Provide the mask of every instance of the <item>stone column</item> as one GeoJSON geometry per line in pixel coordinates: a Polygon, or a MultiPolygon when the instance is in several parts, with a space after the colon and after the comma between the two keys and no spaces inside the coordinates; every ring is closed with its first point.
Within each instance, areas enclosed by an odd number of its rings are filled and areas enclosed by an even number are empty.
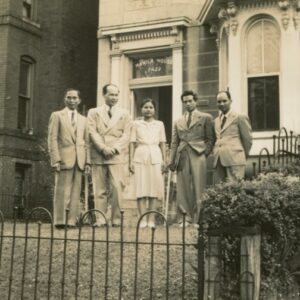
{"type": "Polygon", "coordinates": [[[293,130],[294,132],[299,133],[300,131],[300,119],[298,115],[300,92],[299,77],[300,79],[300,49],[299,30],[294,27],[291,22],[286,30],[282,30],[281,39],[281,62],[280,85],[280,125],[285,127],[289,130],[293,130]]]}
{"type": "Polygon", "coordinates": [[[172,45],[172,54],[173,68],[172,73],[173,71],[172,82],[172,121],[173,121],[180,117],[182,113],[182,106],[181,102],[180,97],[182,93],[183,79],[183,44],[181,43],[176,43],[172,45]]]}

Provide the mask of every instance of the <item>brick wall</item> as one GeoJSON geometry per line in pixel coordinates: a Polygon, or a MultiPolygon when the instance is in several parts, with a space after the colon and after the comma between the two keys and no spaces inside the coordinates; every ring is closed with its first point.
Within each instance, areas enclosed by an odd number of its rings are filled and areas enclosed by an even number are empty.
{"type": "Polygon", "coordinates": [[[183,89],[191,89],[197,92],[199,97],[199,108],[214,115],[217,115],[216,100],[216,94],[218,90],[218,51],[215,39],[216,39],[215,35],[210,34],[209,29],[205,26],[196,26],[187,29],[186,36],[186,41],[184,51],[184,59],[183,63],[184,67],[183,72],[183,80],[184,82],[183,89]]]}
{"type": "Polygon", "coordinates": [[[5,107],[6,91],[5,93],[6,87],[6,81],[7,65],[7,45],[8,27],[6,26],[0,26],[0,127],[4,127],[5,107]]]}
{"type": "Polygon", "coordinates": [[[31,165],[31,197],[30,208],[40,205],[51,209],[52,189],[52,182],[53,178],[49,165],[41,160],[42,156],[39,150],[39,146],[47,147],[46,142],[48,120],[51,112],[63,108],[63,91],[70,86],[81,90],[83,101],[87,108],[96,106],[97,72],[97,48],[98,0],[83,1],[79,0],[63,0],[44,1],[37,7],[37,18],[33,21],[40,21],[37,25],[33,22],[23,22],[22,17],[22,0],[2,0],[0,4],[0,152],[0,191],[6,189],[13,191],[15,178],[15,163],[19,162],[31,165]],[[36,61],[33,115],[34,138],[17,130],[17,120],[20,59],[22,55],[28,55],[36,61]],[[13,16],[14,23],[1,22],[1,16],[8,15],[13,16]]]}

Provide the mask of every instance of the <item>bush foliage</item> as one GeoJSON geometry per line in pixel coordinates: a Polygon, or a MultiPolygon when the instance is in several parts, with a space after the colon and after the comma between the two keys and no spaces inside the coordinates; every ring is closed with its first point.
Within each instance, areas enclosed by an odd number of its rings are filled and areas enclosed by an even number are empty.
{"type": "MultiPolygon", "coordinates": [[[[262,239],[261,240],[261,289],[263,294],[269,290],[275,290],[279,292],[287,291],[293,281],[293,273],[296,266],[291,267],[290,262],[300,250],[300,182],[299,178],[300,170],[299,160],[297,163],[281,169],[277,168],[278,173],[269,171],[269,173],[261,174],[256,178],[250,181],[227,182],[216,185],[207,191],[203,205],[203,220],[205,231],[209,229],[216,229],[235,226],[250,226],[259,225],[261,228],[262,239]]],[[[228,253],[222,257],[228,267],[233,266],[231,271],[236,273],[236,261],[240,258],[235,254],[239,252],[238,243],[233,243],[228,239],[222,242],[223,253],[228,253]]]]}

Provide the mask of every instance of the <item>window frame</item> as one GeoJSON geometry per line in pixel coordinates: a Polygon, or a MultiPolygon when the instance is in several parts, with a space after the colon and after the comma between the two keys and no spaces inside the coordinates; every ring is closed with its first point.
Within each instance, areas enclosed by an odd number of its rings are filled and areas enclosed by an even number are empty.
{"type": "MultiPolygon", "coordinates": [[[[246,100],[246,111],[249,116],[249,89],[248,82],[250,78],[261,78],[274,76],[278,76],[278,97],[279,99],[278,106],[279,114],[278,112],[279,121],[278,119],[279,128],[274,130],[273,129],[269,129],[253,130],[255,136],[261,138],[259,137],[264,137],[272,135],[278,132],[281,126],[281,114],[282,110],[281,105],[281,67],[280,69],[281,63],[281,57],[280,53],[281,49],[280,46],[281,34],[280,27],[277,22],[273,17],[269,15],[262,14],[248,20],[248,24],[245,27],[243,40],[242,38],[241,41],[246,47],[241,46],[242,51],[244,59],[243,60],[243,68],[244,72],[243,81],[244,81],[243,86],[244,86],[243,90],[243,94],[246,100]],[[279,34],[279,64],[279,68],[278,72],[274,72],[264,73],[266,72],[255,74],[248,74],[247,70],[248,66],[247,40],[248,34],[251,29],[255,24],[259,22],[264,22],[262,21],[267,21],[272,23],[277,30],[279,34]]],[[[264,57],[261,63],[264,64],[264,57]]]]}
{"type": "Polygon", "coordinates": [[[33,111],[34,91],[34,87],[35,67],[36,63],[34,59],[28,56],[24,55],[25,56],[21,56],[20,60],[19,71],[19,81],[18,100],[17,123],[17,127],[18,129],[23,131],[28,132],[32,129],[33,125],[33,111]],[[27,92],[26,94],[22,94],[21,89],[21,72],[22,64],[25,64],[29,66],[28,77],[26,77],[27,85],[27,92]],[[26,110],[26,115],[24,120],[21,117],[20,104],[21,102],[25,102],[26,110]],[[21,123],[25,120],[25,123],[23,127],[21,123]]]}
{"type": "Polygon", "coordinates": [[[36,21],[37,15],[37,0],[22,0],[22,18],[25,20],[36,21]],[[28,14],[23,14],[25,13],[23,12],[28,10],[29,7],[29,17],[28,14]]]}

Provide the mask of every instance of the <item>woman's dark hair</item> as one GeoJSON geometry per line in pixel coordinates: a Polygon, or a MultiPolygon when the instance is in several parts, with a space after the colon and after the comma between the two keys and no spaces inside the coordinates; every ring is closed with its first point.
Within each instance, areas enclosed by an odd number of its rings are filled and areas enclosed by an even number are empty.
{"type": "Polygon", "coordinates": [[[186,90],[188,91],[184,91],[181,96],[181,101],[183,101],[183,97],[187,96],[191,96],[189,95],[193,96],[193,98],[196,102],[198,98],[196,93],[191,90],[186,90]]]}
{"type": "Polygon", "coordinates": [[[143,100],[140,106],[140,109],[142,109],[145,104],[149,102],[150,103],[152,104],[155,110],[156,110],[156,105],[154,100],[150,98],[147,98],[143,99],[143,100]]]}
{"type": "Polygon", "coordinates": [[[229,91],[230,90],[221,90],[217,93],[217,97],[220,93],[225,93],[227,95],[228,99],[232,101],[231,95],[229,91]]]}

